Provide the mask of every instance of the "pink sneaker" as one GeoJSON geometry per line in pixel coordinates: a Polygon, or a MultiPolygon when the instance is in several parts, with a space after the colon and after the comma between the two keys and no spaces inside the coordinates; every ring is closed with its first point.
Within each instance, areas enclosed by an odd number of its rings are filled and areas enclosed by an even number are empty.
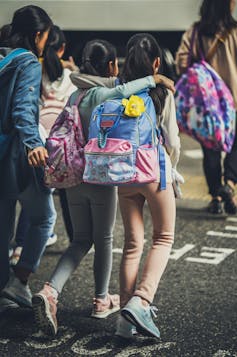
{"type": "Polygon", "coordinates": [[[105,318],[111,314],[119,310],[120,308],[120,298],[118,294],[114,294],[114,295],[107,294],[107,297],[103,299],[98,298],[94,298],[93,301],[93,309],[91,315],[92,317],[99,318],[105,318]]]}
{"type": "Polygon", "coordinates": [[[58,294],[56,290],[47,283],[45,283],[43,289],[38,293],[33,296],[32,301],[33,310],[36,323],[40,330],[42,330],[45,334],[53,336],[57,335],[57,320],[56,316],[57,310],[57,300],[58,294]]]}

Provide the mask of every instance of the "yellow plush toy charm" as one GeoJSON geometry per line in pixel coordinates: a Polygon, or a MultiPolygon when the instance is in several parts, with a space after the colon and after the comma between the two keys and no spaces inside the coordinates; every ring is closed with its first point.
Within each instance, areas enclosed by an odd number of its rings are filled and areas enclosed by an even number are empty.
{"type": "Polygon", "coordinates": [[[146,110],[145,105],[143,99],[135,95],[131,95],[129,99],[124,99],[122,100],[122,104],[125,108],[124,114],[130,117],[137,117],[141,115],[146,110]]]}

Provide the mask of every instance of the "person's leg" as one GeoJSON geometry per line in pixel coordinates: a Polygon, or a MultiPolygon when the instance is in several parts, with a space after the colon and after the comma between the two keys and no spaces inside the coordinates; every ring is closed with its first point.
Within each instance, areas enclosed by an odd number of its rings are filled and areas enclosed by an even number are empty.
{"type": "Polygon", "coordinates": [[[202,146],[203,154],[204,155],[203,160],[203,168],[208,187],[210,195],[214,197],[218,196],[219,192],[220,187],[221,189],[222,183],[222,178],[221,157],[221,152],[219,151],[215,151],[211,149],[208,149],[202,146]]]}
{"type": "Polygon", "coordinates": [[[119,187],[119,204],[124,227],[125,238],[122,258],[120,266],[120,301],[121,307],[125,306],[128,301],[132,296],[135,290],[141,255],[143,251],[144,237],[143,208],[145,200],[144,196],[139,193],[137,187],[119,187]]]}
{"type": "Polygon", "coordinates": [[[24,241],[27,234],[28,230],[30,226],[29,219],[27,215],[25,210],[22,207],[21,210],[18,220],[16,232],[15,237],[15,242],[17,247],[23,247],[24,241]]]}
{"type": "Polygon", "coordinates": [[[120,306],[119,301],[119,295],[116,294],[112,295],[108,294],[110,277],[112,268],[112,253],[113,231],[116,217],[117,199],[117,192],[115,187],[109,186],[88,185],[88,187],[90,194],[93,228],[93,239],[95,251],[94,260],[95,295],[92,316],[98,318],[104,318],[118,310],[120,306]]]}
{"type": "Polygon", "coordinates": [[[222,198],[220,193],[222,189],[222,175],[221,156],[221,152],[212,150],[213,149],[208,149],[202,146],[203,154],[204,155],[203,160],[203,168],[210,195],[213,197],[209,204],[207,208],[208,212],[215,214],[223,213],[223,209],[222,198]]]}
{"type": "Polygon", "coordinates": [[[153,307],[149,305],[152,302],[160,280],[168,261],[173,241],[175,221],[175,200],[172,185],[168,183],[165,191],[159,191],[156,183],[151,184],[145,185],[141,188],[141,193],[146,197],[151,213],[153,225],[153,244],[147,255],[142,272],[141,280],[137,288],[134,292],[133,296],[122,310],[121,313],[128,321],[133,323],[140,332],[146,335],[158,338],[160,337],[160,333],[152,318],[152,313],[153,307]]]}
{"type": "Polygon", "coordinates": [[[235,191],[234,192],[235,186],[237,182],[237,136],[236,134],[234,141],[231,151],[231,152],[226,154],[224,161],[224,180],[225,184],[221,191],[221,195],[224,201],[224,206],[226,213],[232,214],[236,214],[237,212],[237,208],[236,203],[234,199],[235,191]]]}
{"type": "Polygon", "coordinates": [[[174,193],[171,184],[167,184],[167,189],[161,191],[157,190],[157,184],[153,183],[144,187],[142,191],[147,200],[151,214],[153,226],[153,238],[152,245],[146,258],[143,269],[140,282],[134,294],[151,303],[157,290],[159,282],[167,265],[174,238],[175,220],[176,213],[174,193]]]}
{"type": "Polygon", "coordinates": [[[0,240],[1,244],[0,255],[0,292],[4,288],[7,283],[9,279],[9,243],[14,233],[15,216],[16,200],[0,200],[0,240]]]}
{"type": "Polygon", "coordinates": [[[36,270],[38,266],[46,244],[51,226],[55,219],[56,213],[53,209],[52,200],[52,196],[39,190],[33,181],[27,188],[26,190],[19,195],[19,200],[22,206],[29,218],[30,226],[26,236],[21,256],[16,266],[13,267],[14,275],[2,292],[5,296],[13,300],[23,306],[31,306],[31,292],[27,282],[30,274],[36,270]]]}
{"type": "Polygon", "coordinates": [[[81,185],[67,189],[67,196],[73,227],[74,236],[70,245],[61,257],[54,271],[49,280],[40,292],[34,295],[32,301],[35,320],[39,328],[49,335],[55,335],[57,332],[57,317],[56,319],[58,293],[61,293],[62,289],[69,278],[78,266],[93,244],[92,237],[92,224],[90,202],[86,194],[86,184],[81,184],[81,185]]]}
{"type": "Polygon", "coordinates": [[[66,251],[62,255],[49,281],[52,286],[60,293],[62,291],[63,287],[68,279],[78,266],[83,258],[88,252],[93,244],[92,237],[92,222],[90,202],[87,196],[86,191],[86,184],[81,184],[81,185],[67,189],[67,196],[70,213],[74,232],[73,239],[66,251]]]}
{"type": "Polygon", "coordinates": [[[66,190],[64,189],[59,189],[58,191],[59,195],[60,203],[62,211],[63,218],[65,226],[66,231],[70,242],[72,241],[73,237],[73,228],[68,204],[68,200],[66,194],[66,190]]]}

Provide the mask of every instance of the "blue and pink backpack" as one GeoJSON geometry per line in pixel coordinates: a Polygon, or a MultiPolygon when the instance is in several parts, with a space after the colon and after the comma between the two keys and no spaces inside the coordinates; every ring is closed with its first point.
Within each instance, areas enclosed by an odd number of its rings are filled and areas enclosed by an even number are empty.
{"type": "MultiPolygon", "coordinates": [[[[233,144],[235,133],[235,122],[236,114],[235,107],[232,95],[230,91],[224,82],[214,69],[208,64],[204,58],[201,43],[201,39],[199,39],[201,55],[201,60],[191,65],[192,56],[192,52],[195,36],[199,33],[196,25],[193,30],[190,47],[190,51],[188,61],[189,65],[186,72],[181,76],[176,85],[176,91],[175,96],[177,120],[180,131],[186,133],[207,148],[221,151],[230,152],[233,144]]],[[[218,46],[218,42],[215,43],[205,58],[210,59],[218,46]]]]}
{"type": "Polygon", "coordinates": [[[127,99],[110,99],[99,105],[94,109],[91,118],[89,130],[89,142],[84,146],[85,162],[85,168],[83,176],[83,181],[88,183],[104,185],[120,185],[143,184],[153,182],[157,180],[159,170],[161,179],[160,189],[166,189],[165,174],[165,160],[164,149],[160,142],[161,137],[156,122],[156,114],[153,102],[149,94],[147,89],[127,99]]]}

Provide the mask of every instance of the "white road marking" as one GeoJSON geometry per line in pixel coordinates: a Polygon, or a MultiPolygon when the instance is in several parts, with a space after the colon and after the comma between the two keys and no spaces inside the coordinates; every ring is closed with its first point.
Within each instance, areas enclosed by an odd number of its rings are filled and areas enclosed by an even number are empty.
{"type": "Polygon", "coordinates": [[[161,343],[152,345],[142,346],[131,346],[124,349],[122,351],[115,355],[115,357],[125,357],[136,356],[139,350],[139,356],[144,357],[150,356],[150,352],[163,350],[164,349],[170,349],[170,347],[173,347],[177,344],[174,342],[168,342],[164,343],[161,343]]]}
{"type": "Polygon", "coordinates": [[[69,329],[65,327],[61,326],[59,329],[58,336],[53,339],[48,339],[45,335],[40,332],[37,333],[28,338],[24,341],[24,344],[29,347],[40,350],[54,348],[66,343],[70,340],[75,336],[76,332],[69,329]],[[43,336],[45,340],[46,341],[41,341],[43,336]],[[63,331],[63,335],[61,337],[61,335],[63,331]],[[36,339],[38,338],[39,340],[36,339]]]}
{"type": "Polygon", "coordinates": [[[217,237],[229,238],[233,238],[237,239],[237,234],[229,233],[214,231],[209,231],[206,233],[208,236],[217,237]]]}
{"type": "Polygon", "coordinates": [[[202,250],[200,254],[200,258],[193,257],[189,257],[185,259],[186,261],[198,263],[209,264],[217,265],[220,263],[231,254],[235,251],[234,249],[224,248],[203,247],[202,247],[202,250]]]}
{"type": "Polygon", "coordinates": [[[198,149],[194,149],[192,150],[185,150],[184,149],[183,154],[186,156],[193,159],[201,159],[203,158],[203,154],[202,150],[198,149]]]}
{"type": "Polygon", "coordinates": [[[224,350],[219,350],[212,356],[215,357],[237,357],[237,352],[234,353],[234,354],[231,352],[224,350]]]}
{"type": "Polygon", "coordinates": [[[9,341],[10,343],[10,339],[0,339],[0,344],[4,344],[3,345],[8,343],[9,341]]]}
{"type": "Polygon", "coordinates": [[[191,250],[196,246],[192,244],[185,244],[182,248],[176,249],[172,249],[171,252],[170,259],[178,260],[179,259],[185,254],[191,250]]]}
{"type": "Polygon", "coordinates": [[[236,231],[237,231],[237,226],[233,226],[229,225],[231,226],[225,226],[225,230],[236,231]]]}
{"type": "Polygon", "coordinates": [[[235,217],[227,217],[226,221],[231,222],[236,222],[237,224],[237,218],[235,217]]]}

